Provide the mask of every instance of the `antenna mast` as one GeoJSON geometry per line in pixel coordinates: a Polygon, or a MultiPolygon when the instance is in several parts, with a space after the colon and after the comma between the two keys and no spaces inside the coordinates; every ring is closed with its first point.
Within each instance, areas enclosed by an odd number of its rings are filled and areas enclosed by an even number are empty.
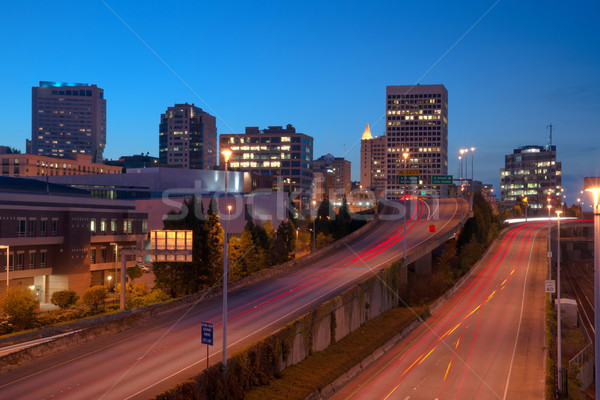
{"type": "Polygon", "coordinates": [[[549,151],[551,151],[552,143],[552,138],[553,126],[551,123],[546,127],[549,128],[549,135],[547,149],[549,151]]]}

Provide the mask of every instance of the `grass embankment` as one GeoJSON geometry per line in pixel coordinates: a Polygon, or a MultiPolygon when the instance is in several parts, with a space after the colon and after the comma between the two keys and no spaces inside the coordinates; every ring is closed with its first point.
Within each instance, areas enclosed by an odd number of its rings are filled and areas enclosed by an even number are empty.
{"type": "Polygon", "coordinates": [[[330,383],[359,363],[417,319],[416,314],[424,313],[425,307],[418,307],[413,309],[403,308],[394,308],[369,321],[355,331],[330,346],[324,351],[315,353],[303,361],[284,370],[280,379],[271,380],[268,385],[255,387],[245,396],[247,400],[277,399],[286,400],[303,399],[313,392],[330,383]]]}

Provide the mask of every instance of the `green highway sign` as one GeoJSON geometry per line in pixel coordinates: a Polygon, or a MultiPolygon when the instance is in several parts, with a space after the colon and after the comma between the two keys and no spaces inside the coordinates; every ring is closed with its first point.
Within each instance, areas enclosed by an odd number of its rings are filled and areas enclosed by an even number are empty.
{"type": "Polygon", "coordinates": [[[432,178],[432,184],[452,184],[453,182],[453,176],[451,175],[433,175],[432,178]]]}
{"type": "Polygon", "coordinates": [[[403,176],[401,175],[397,178],[399,178],[399,184],[411,184],[415,185],[419,184],[420,176],[411,175],[403,176]]]}

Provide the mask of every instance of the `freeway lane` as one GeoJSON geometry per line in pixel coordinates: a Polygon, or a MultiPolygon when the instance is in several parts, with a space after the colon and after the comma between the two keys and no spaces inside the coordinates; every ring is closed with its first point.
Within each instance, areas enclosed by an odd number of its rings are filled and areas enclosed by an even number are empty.
{"type": "MultiPolygon", "coordinates": [[[[55,399],[108,399],[147,398],[202,371],[206,364],[206,348],[200,344],[200,321],[215,321],[215,346],[211,347],[210,363],[221,361],[221,300],[218,296],[178,313],[166,313],[151,322],[123,332],[103,336],[87,343],[4,374],[0,378],[0,398],[55,399]]],[[[327,253],[313,262],[285,274],[230,293],[228,317],[228,350],[230,354],[275,331],[328,299],[336,296],[352,285],[370,275],[370,268],[380,268],[403,255],[403,220],[396,218],[376,222],[363,236],[349,243],[350,250],[346,247],[327,253]],[[368,269],[358,256],[367,261],[368,269]]],[[[458,203],[452,199],[441,202],[438,209],[421,202],[414,201],[407,231],[409,251],[432,238],[433,234],[428,231],[429,219],[439,212],[440,220],[436,222],[438,232],[434,235],[442,235],[458,222],[457,217],[458,203]]]]}
{"type": "Polygon", "coordinates": [[[548,226],[543,223],[530,223],[513,227],[503,233],[483,259],[479,269],[469,284],[459,291],[431,318],[410,336],[390,350],[332,397],[338,399],[534,399],[544,397],[544,331],[545,303],[544,282],[547,266],[546,255],[547,239],[545,233],[548,226]]]}

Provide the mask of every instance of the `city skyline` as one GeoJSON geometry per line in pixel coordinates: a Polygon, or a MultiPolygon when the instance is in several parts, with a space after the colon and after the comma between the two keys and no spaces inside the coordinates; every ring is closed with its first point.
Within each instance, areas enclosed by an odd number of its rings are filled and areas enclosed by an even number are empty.
{"type": "Polygon", "coordinates": [[[438,3],[432,5],[379,3],[371,5],[316,4],[312,7],[296,4],[227,5],[165,4],[123,6],[104,2],[85,4],[66,2],[58,6],[39,2],[35,14],[16,3],[4,14],[2,33],[20,38],[5,45],[5,54],[14,61],[1,67],[7,77],[1,113],[5,121],[2,144],[23,149],[31,131],[31,87],[44,80],[87,82],[103,88],[108,99],[106,158],[149,152],[158,156],[158,124],[164,108],[176,103],[194,103],[217,117],[218,134],[242,132],[244,127],[292,124],[315,139],[315,156],[330,153],[348,158],[353,164],[352,180],[359,180],[360,137],[368,121],[374,137],[384,135],[385,105],[382,100],[386,85],[444,84],[449,91],[449,174],[457,175],[459,148],[475,146],[475,178],[497,186],[505,154],[522,145],[546,145],[549,123],[555,126],[553,144],[557,146],[557,160],[563,163],[563,181],[570,205],[580,193],[583,176],[600,175],[596,126],[587,116],[597,112],[600,101],[592,95],[600,88],[597,74],[600,56],[589,49],[597,48],[600,40],[592,25],[600,9],[594,2],[584,2],[575,10],[557,2],[544,3],[544,8],[508,1],[457,5],[438,3]],[[51,14],[74,24],[44,24],[51,14]],[[197,55],[184,50],[190,44],[203,45],[197,55]],[[94,24],[76,23],[93,16],[94,24]],[[188,35],[189,40],[173,41],[179,35],[188,35]],[[195,22],[199,10],[206,16],[195,22]]]}

